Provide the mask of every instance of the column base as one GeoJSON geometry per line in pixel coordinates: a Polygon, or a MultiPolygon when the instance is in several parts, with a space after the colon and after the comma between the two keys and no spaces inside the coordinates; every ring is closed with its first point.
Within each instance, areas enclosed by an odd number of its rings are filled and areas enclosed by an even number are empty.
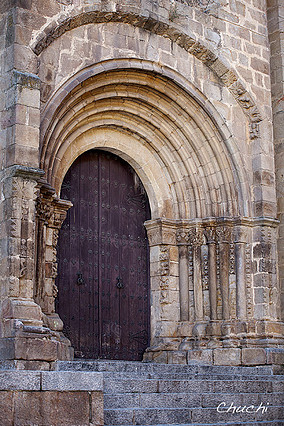
{"type": "Polygon", "coordinates": [[[272,366],[275,373],[284,374],[284,323],[275,321],[261,320],[263,321],[255,320],[243,321],[237,320],[223,321],[212,321],[196,323],[194,324],[187,322],[180,323],[178,328],[180,336],[169,338],[171,337],[161,339],[160,343],[147,349],[143,358],[143,362],[152,362],[182,364],[220,365],[237,366],[272,366]],[[191,335],[184,337],[185,331],[191,335]]]}
{"type": "Polygon", "coordinates": [[[52,363],[58,360],[73,360],[74,356],[74,352],[70,342],[62,333],[55,332],[43,327],[32,327],[24,326],[18,330],[13,337],[4,337],[0,338],[0,360],[4,362],[12,362],[16,369],[38,369],[47,370],[51,369],[52,363]]]}

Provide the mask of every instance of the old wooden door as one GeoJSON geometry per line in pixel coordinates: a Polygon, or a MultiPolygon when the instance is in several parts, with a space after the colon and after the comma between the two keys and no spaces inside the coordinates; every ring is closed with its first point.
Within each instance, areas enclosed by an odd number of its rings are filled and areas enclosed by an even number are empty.
{"type": "Polygon", "coordinates": [[[136,360],[141,360],[143,353],[149,342],[149,252],[144,222],[151,217],[148,200],[142,184],[134,170],[124,161],[117,156],[100,150],[91,150],[80,156],[73,164],[65,176],[61,192],[61,198],[71,200],[73,205],[69,212],[60,232],[58,246],[58,271],[57,284],[58,288],[57,311],[64,322],[66,335],[70,338],[76,357],[136,360]]]}

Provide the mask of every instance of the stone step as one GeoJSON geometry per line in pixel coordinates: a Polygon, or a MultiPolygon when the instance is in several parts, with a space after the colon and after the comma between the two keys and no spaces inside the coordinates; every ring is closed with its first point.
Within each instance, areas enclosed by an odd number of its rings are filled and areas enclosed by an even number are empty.
{"type": "Polygon", "coordinates": [[[272,368],[269,366],[254,367],[228,366],[194,365],[167,364],[149,363],[130,361],[90,360],[77,360],[75,361],[57,361],[54,369],[61,370],[69,370],[104,371],[125,373],[162,374],[201,374],[206,375],[210,374],[221,375],[261,375],[272,375],[272,368]]]}
{"type": "Polygon", "coordinates": [[[222,402],[225,402],[227,407],[232,403],[237,406],[246,406],[251,405],[258,406],[265,401],[265,404],[270,407],[279,405],[280,403],[284,404],[284,392],[280,393],[241,393],[237,394],[227,393],[214,394],[202,393],[185,393],[143,393],[105,394],[104,401],[104,405],[105,409],[136,408],[215,408],[222,402]]]}
{"type": "Polygon", "coordinates": [[[79,360],[72,362],[57,362],[55,370],[64,371],[95,371],[102,372],[104,385],[104,403],[105,425],[112,426],[119,425],[123,426],[132,425],[153,425],[157,426],[176,425],[182,426],[191,425],[272,425],[284,424],[284,376],[278,375],[273,375],[270,367],[234,367],[191,365],[179,365],[99,360],[92,361],[84,360],[79,360]],[[218,413],[217,408],[221,402],[228,409],[232,403],[237,407],[251,406],[258,407],[261,403],[267,408],[267,412],[260,413],[218,413]]]}
{"type": "Polygon", "coordinates": [[[149,409],[118,409],[114,410],[110,409],[105,409],[105,425],[158,425],[162,424],[169,425],[184,425],[187,420],[188,424],[201,425],[199,424],[217,425],[221,424],[225,425],[232,424],[236,425],[241,424],[249,424],[249,423],[261,425],[270,422],[275,425],[283,424],[283,406],[273,406],[270,411],[254,413],[219,413],[216,408],[185,408],[165,409],[161,408],[149,409]]]}
{"type": "Polygon", "coordinates": [[[195,392],[202,393],[230,393],[234,394],[243,393],[261,393],[284,392],[284,379],[256,380],[212,380],[209,378],[206,380],[198,380],[194,379],[190,380],[147,379],[128,379],[108,378],[104,380],[104,389],[105,393],[160,393],[181,393],[186,392],[191,393],[195,392]]]}

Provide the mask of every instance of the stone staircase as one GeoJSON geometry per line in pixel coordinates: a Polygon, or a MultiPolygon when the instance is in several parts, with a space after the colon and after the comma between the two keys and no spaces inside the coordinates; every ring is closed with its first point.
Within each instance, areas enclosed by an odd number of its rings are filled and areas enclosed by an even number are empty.
{"type": "Polygon", "coordinates": [[[220,425],[284,425],[284,376],[278,375],[273,375],[270,367],[236,367],[160,364],[134,362],[97,360],[91,361],[57,362],[56,369],[62,371],[98,371],[103,373],[104,381],[104,425],[220,425]]]}

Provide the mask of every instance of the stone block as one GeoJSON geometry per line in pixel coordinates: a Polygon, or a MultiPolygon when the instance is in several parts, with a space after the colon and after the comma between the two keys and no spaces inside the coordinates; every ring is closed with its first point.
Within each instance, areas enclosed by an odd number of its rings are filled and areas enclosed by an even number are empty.
{"type": "Polygon", "coordinates": [[[101,373],[93,372],[75,372],[67,371],[55,372],[52,371],[48,372],[42,372],[42,389],[46,391],[101,391],[103,388],[103,377],[101,373]]]}
{"type": "Polygon", "coordinates": [[[109,392],[116,393],[114,392],[121,393],[130,393],[128,392],[141,393],[158,392],[158,380],[150,379],[152,380],[134,379],[128,379],[130,380],[124,379],[111,379],[106,381],[104,390],[106,393],[109,392]]]}
{"type": "Polygon", "coordinates": [[[175,393],[186,392],[195,393],[210,392],[214,392],[214,382],[209,380],[197,380],[191,379],[193,380],[159,380],[159,392],[166,392],[175,393]]]}
{"type": "Polygon", "coordinates": [[[29,106],[27,107],[39,108],[40,102],[40,91],[37,89],[33,89],[24,87],[19,91],[18,98],[18,103],[22,105],[29,106]]]}
{"type": "Polygon", "coordinates": [[[139,409],[135,410],[135,421],[139,424],[149,425],[150,424],[183,424],[186,419],[190,419],[191,415],[191,411],[187,408],[177,409],[156,409],[150,408],[152,409],[139,409]]]}
{"type": "Polygon", "coordinates": [[[186,351],[168,351],[168,363],[171,364],[186,364],[186,351]]]}
{"type": "Polygon", "coordinates": [[[110,425],[129,424],[133,423],[133,409],[123,409],[119,410],[119,412],[116,410],[107,409],[109,410],[105,410],[105,420],[104,418],[105,423],[110,425]]]}
{"type": "Polygon", "coordinates": [[[209,365],[213,364],[213,351],[209,349],[205,349],[201,350],[189,350],[187,353],[187,360],[188,364],[205,364],[209,365]]]}
{"type": "Polygon", "coordinates": [[[242,365],[261,365],[266,364],[266,350],[262,348],[243,348],[242,351],[242,365]]]}
{"type": "Polygon", "coordinates": [[[89,425],[89,392],[18,392],[14,397],[14,424],[19,426],[34,425],[54,425],[58,426],[75,425],[89,425]]]}
{"type": "Polygon", "coordinates": [[[91,422],[94,426],[99,425],[104,425],[104,397],[103,392],[92,392],[91,395],[91,411],[92,415],[91,422]]]}
{"type": "Polygon", "coordinates": [[[284,349],[270,348],[265,350],[267,351],[267,363],[269,364],[284,365],[284,349]]]}
{"type": "Polygon", "coordinates": [[[33,391],[40,390],[40,372],[32,371],[14,371],[8,370],[10,371],[0,371],[0,390],[22,390],[33,391]]]}
{"type": "MultiPolygon", "coordinates": [[[[126,399],[124,394],[120,395],[106,394],[104,396],[104,404],[105,408],[112,407],[110,408],[117,409],[131,407],[139,407],[140,405],[140,398],[142,401],[142,398],[143,394],[140,394],[137,393],[133,394],[128,394],[126,399]]],[[[151,396],[155,394],[145,394],[146,397],[150,395],[151,396]]]]}
{"type": "Polygon", "coordinates": [[[171,407],[180,408],[187,408],[193,406],[201,406],[201,393],[183,393],[173,394],[153,393],[151,394],[140,394],[140,406],[144,408],[151,408],[155,407],[164,408],[173,408],[171,407]]]}
{"type": "Polygon", "coordinates": [[[215,365],[240,365],[241,363],[241,349],[237,348],[219,348],[213,350],[213,361],[215,365]]]}
{"type": "Polygon", "coordinates": [[[55,361],[57,358],[57,342],[44,337],[40,338],[17,338],[15,342],[15,358],[18,359],[30,360],[51,361],[55,361]]]}
{"type": "Polygon", "coordinates": [[[42,371],[46,371],[50,370],[51,367],[49,362],[39,361],[32,361],[16,360],[15,363],[16,369],[19,370],[30,370],[35,371],[33,370],[42,371]]]}
{"type": "Polygon", "coordinates": [[[14,339],[12,338],[4,338],[0,339],[0,360],[11,360],[15,358],[15,350],[14,339]]]}
{"type": "Polygon", "coordinates": [[[10,426],[14,424],[13,421],[13,392],[9,391],[0,391],[0,412],[1,426],[10,426]]]}

